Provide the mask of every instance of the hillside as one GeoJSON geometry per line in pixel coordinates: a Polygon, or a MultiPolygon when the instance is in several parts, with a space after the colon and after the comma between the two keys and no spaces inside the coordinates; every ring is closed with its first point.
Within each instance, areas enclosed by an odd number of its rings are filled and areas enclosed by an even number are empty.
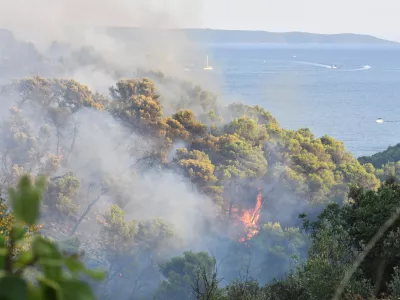
{"type": "MultiPolygon", "coordinates": [[[[33,45],[17,41],[10,33],[0,31],[0,52],[3,56],[0,75],[4,82],[0,89],[3,113],[0,125],[0,189],[4,198],[8,187],[16,185],[21,175],[28,174],[30,179],[47,178],[40,208],[40,226],[28,229],[51,239],[68,252],[85,254],[84,261],[90,268],[99,267],[109,273],[102,284],[91,284],[100,300],[112,298],[121,300],[144,299],[171,300],[261,300],[331,300],[347,269],[352,265],[360,245],[366,243],[400,203],[400,186],[379,182],[400,169],[400,163],[390,162],[381,169],[375,169],[371,162],[379,167],[379,159],[356,159],[345,147],[344,143],[327,136],[317,137],[309,129],[289,130],[282,128],[272,114],[261,107],[236,103],[228,105],[197,84],[162,73],[135,69],[123,55],[108,59],[97,55],[95,47],[79,49],[57,63],[36,50],[33,45]],[[76,76],[61,76],[64,70],[78,70],[84,66],[96,66],[110,72],[110,82],[92,72],[77,82],[76,76]],[[19,67],[22,62],[37,72],[42,76],[28,76],[29,72],[19,67]],[[87,79],[102,89],[92,89],[85,85],[87,79]],[[8,77],[23,77],[13,81],[8,77]],[[293,274],[287,271],[296,266],[293,274]],[[113,64],[118,59],[122,64],[113,64]]],[[[400,230],[398,226],[386,234],[363,264],[364,272],[352,277],[345,299],[370,299],[375,278],[376,262],[383,258],[398,263],[400,230]]],[[[8,199],[0,200],[0,227],[8,238],[13,236],[12,212],[8,209],[8,199]]],[[[43,270],[51,277],[59,277],[52,267],[62,268],[57,262],[44,260],[42,264],[50,264],[43,270]]],[[[54,57],[68,51],[68,45],[54,43],[49,51],[54,57]]],[[[385,284],[389,283],[393,268],[391,264],[384,272],[385,284]]],[[[399,156],[393,150],[381,161],[396,160],[399,156]]],[[[165,55],[163,43],[151,34],[165,55]]]]}
{"type": "MultiPolygon", "coordinates": [[[[337,34],[319,34],[300,32],[288,32],[282,33],[262,31],[230,30],[202,29],[175,29],[169,31],[174,33],[178,36],[184,34],[189,38],[196,42],[203,43],[267,43],[290,44],[397,44],[397,43],[368,35],[353,34],[349,33],[337,34]]],[[[114,27],[106,30],[113,36],[116,36],[122,39],[137,39],[147,35],[153,36],[158,33],[161,37],[163,31],[155,29],[123,28],[114,27]]]]}
{"type": "MultiPolygon", "coordinates": [[[[109,294],[120,300],[141,299],[192,300],[205,299],[187,296],[199,274],[194,272],[205,263],[213,273],[217,262],[222,264],[214,278],[214,290],[218,289],[215,279],[221,277],[230,285],[220,292],[228,296],[207,298],[212,300],[245,299],[232,296],[240,285],[236,280],[245,267],[250,278],[255,278],[252,294],[268,292],[268,297],[245,297],[252,300],[263,299],[293,300],[301,292],[300,300],[317,299],[332,300],[332,289],[340,283],[342,275],[353,259],[355,247],[371,233],[356,230],[365,228],[365,220],[370,221],[369,227],[379,227],[399,198],[400,186],[383,210],[378,201],[369,202],[398,186],[381,186],[371,166],[363,166],[345,148],[343,143],[328,136],[317,137],[308,129],[284,130],[271,114],[259,106],[250,106],[238,103],[225,106],[219,103],[217,96],[190,82],[177,79],[158,72],[140,72],[140,77],[116,81],[107,94],[94,93],[85,85],[73,79],[45,78],[37,76],[14,81],[4,86],[0,92],[4,107],[9,108],[0,124],[1,188],[15,185],[22,174],[27,173],[34,179],[42,175],[48,179],[41,209],[41,235],[60,241],[71,250],[85,252],[85,262],[91,267],[100,267],[111,273],[102,286],[95,286],[100,299],[106,299],[109,294]],[[286,284],[285,275],[296,258],[305,263],[290,280],[296,280],[296,284],[286,284]],[[345,205],[349,192],[359,200],[354,207],[345,205]],[[215,259],[203,252],[192,253],[201,249],[215,249],[215,259]],[[321,290],[320,277],[327,273],[331,275],[321,290]],[[177,93],[168,98],[159,91],[167,89],[177,93]],[[371,189],[372,194],[376,198],[364,197],[363,189],[371,189]],[[279,276],[283,281],[260,288],[279,276]],[[333,249],[334,257],[325,257],[325,249],[333,249]],[[324,222],[325,218],[336,227],[331,230],[324,222]],[[283,288],[290,292],[289,296],[280,297],[283,288]],[[308,213],[307,221],[297,217],[308,213]],[[379,210],[378,218],[364,217],[374,215],[379,210]],[[361,187],[360,192],[348,187],[361,187]],[[303,228],[312,230],[308,236],[303,228]],[[358,228],[353,230],[356,219],[358,228]],[[188,277],[186,270],[193,270],[188,277]],[[317,218],[317,223],[309,223],[317,218]]],[[[370,291],[371,271],[361,283],[367,282],[351,293],[363,295],[370,291]]],[[[0,215],[8,211],[0,206],[0,215]]]]}
{"type": "Polygon", "coordinates": [[[400,144],[396,144],[398,145],[388,147],[388,149],[384,151],[376,153],[371,156],[367,156],[359,157],[358,160],[363,164],[371,163],[375,168],[379,168],[388,163],[400,161],[400,144]]]}
{"type": "Polygon", "coordinates": [[[400,144],[396,144],[398,145],[387,147],[389,148],[384,151],[376,153],[371,156],[367,156],[359,157],[358,159],[361,164],[372,173],[373,172],[377,178],[378,178],[382,181],[386,180],[391,177],[400,178],[400,144]]]}

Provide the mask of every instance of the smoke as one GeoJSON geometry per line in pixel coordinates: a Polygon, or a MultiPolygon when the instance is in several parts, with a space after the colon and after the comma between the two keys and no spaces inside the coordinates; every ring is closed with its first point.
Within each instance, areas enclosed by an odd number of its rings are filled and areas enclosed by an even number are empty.
{"type": "Polygon", "coordinates": [[[117,78],[134,76],[137,68],[161,71],[171,76],[197,81],[207,88],[219,89],[218,79],[196,72],[186,72],[184,65],[195,64],[199,69],[204,67],[207,50],[195,43],[183,32],[169,29],[201,25],[202,1],[171,0],[165,2],[140,0],[96,1],[41,0],[34,2],[19,1],[6,1],[0,12],[0,28],[11,31],[17,40],[32,44],[38,49],[37,58],[16,64],[15,68],[25,68],[25,75],[37,74],[61,77],[77,77],[93,89],[104,90],[104,86],[110,86],[117,78]],[[35,62],[40,60],[40,67],[35,62]]]}
{"type": "MultiPolygon", "coordinates": [[[[70,168],[77,176],[87,182],[96,182],[99,174],[114,177],[118,183],[118,197],[119,203],[127,213],[127,219],[134,219],[140,221],[145,221],[160,218],[172,225],[174,231],[186,241],[191,242],[198,239],[201,232],[201,223],[203,219],[208,219],[216,214],[216,208],[208,197],[197,192],[186,178],[176,173],[164,171],[160,172],[151,169],[145,172],[139,173],[131,168],[153,147],[155,142],[150,139],[146,140],[134,134],[130,133],[117,122],[106,112],[85,109],[78,112],[78,132],[76,137],[74,150],[71,154],[70,168]]],[[[111,203],[115,202],[115,197],[109,197],[99,214],[104,213],[111,203]]],[[[66,172],[61,169],[60,173],[66,172]]]]}
{"type": "MultiPolygon", "coordinates": [[[[215,72],[197,72],[203,70],[207,49],[193,41],[181,31],[166,31],[170,28],[201,26],[202,1],[173,0],[164,2],[139,0],[135,1],[123,0],[114,1],[40,0],[35,2],[17,1],[7,1],[0,11],[0,27],[13,32],[15,38],[5,33],[6,46],[0,51],[0,63],[9,66],[0,75],[0,79],[6,82],[13,78],[38,74],[50,77],[73,78],[89,86],[92,90],[108,95],[108,90],[118,79],[136,77],[139,69],[160,71],[168,75],[168,79],[156,81],[157,91],[162,95],[161,100],[166,116],[174,113],[182,98],[191,98],[195,94],[204,95],[203,91],[177,83],[175,79],[192,81],[204,88],[218,94],[221,80],[217,63],[211,59],[215,72]],[[190,65],[190,71],[185,70],[185,65],[190,65]]],[[[75,114],[59,134],[53,128],[48,142],[51,147],[48,151],[56,152],[57,139],[61,138],[60,147],[69,151],[68,165],[60,168],[54,176],[60,176],[70,171],[82,182],[79,192],[80,214],[101,194],[102,182],[107,181],[111,191],[100,198],[78,231],[96,239],[100,229],[95,220],[96,215],[103,215],[111,204],[117,204],[125,210],[127,220],[147,221],[160,218],[166,221],[183,242],[180,249],[208,250],[209,245],[215,246],[224,255],[233,249],[232,242],[218,241],[211,234],[207,236],[207,225],[203,220],[212,220],[219,213],[210,198],[199,192],[185,176],[174,172],[147,167],[144,157],[158,144],[156,140],[136,135],[119,123],[107,112],[84,109],[75,114]]],[[[264,217],[265,221],[275,221],[274,217],[290,222],[295,214],[288,207],[297,207],[299,201],[287,194],[283,200],[274,204],[266,203],[271,209],[264,217]]],[[[26,119],[37,136],[40,128],[49,122],[28,106],[22,109],[26,119]]],[[[243,253],[241,248],[235,250],[236,260],[227,269],[231,278],[244,259],[239,257],[243,253]]],[[[207,112],[199,104],[190,102],[188,108],[198,113],[207,112]]],[[[172,160],[177,149],[186,146],[182,143],[175,143],[167,159],[172,160]]],[[[12,116],[3,110],[0,117],[4,120],[12,116]]],[[[226,110],[225,120],[233,119],[233,113],[226,110]]],[[[92,250],[101,245],[97,241],[91,245],[92,250]]],[[[263,194],[267,195],[270,187],[264,187],[263,194]]],[[[15,105],[10,102],[2,107],[15,105]]],[[[212,95],[204,100],[213,100],[212,95]]],[[[243,194],[244,200],[250,196],[243,194]]],[[[86,244],[93,243],[91,238],[86,244]]]]}
{"type": "Polygon", "coordinates": [[[131,1],[127,0],[110,1],[104,0],[97,1],[91,0],[80,1],[76,0],[69,1],[65,0],[39,0],[34,3],[21,0],[4,2],[0,14],[0,27],[11,30],[20,38],[34,43],[38,46],[46,46],[53,41],[67,42],[74,45],[89,44],[94,41],[99,42],[96,46],[102,45],[99,36],[93,34],[96,28],[113,26],[124,27],[172,28],[183,27],[189,24],[196,26],[200,24],[199,16],[202,9],[201,1],[191,1],[175,0],[163,2],[158,1],[138,0],[131,1]]]}
{"type": "MultiPolygon", "coordinates": [[[[14,78],[31,76],[37,74],[55,77],[73,78],[87,85],[95,91],[108,94],[108,88],[120,78],[131,78],[136,75],[137,68],[162,71],[173,77],[191,79],[207,86],[208,79],[199,73],[187,73],[184,69],[184,64],[193,63],[202,66],[206,51],[189,39],[183,32],[167,30],[172,28],[201,26],[202,1],[190,1],[176,0],[163,2],[138,0],[134,1],[122,0],[115,1],[39,0],[34,3],[21,0],[4,2],[0,14],[0,28],[12,32],[2,31],[2,40],[5,46],[1,49],[0,61],[9,67],[0,75],[5,83],[14,78]]],[[[68,168],[72,170],[78,178],[83,178],[85,188],[101,174],[117,174],[125,184],[122,194],[132,196],[127,207],[129,218],[149,219],[159,217],[166,219],[185,237],[195,238],[200,228],[197,222],[203,214],[199,212],[199,207],[203,207],[206,215],[215,214],[211,200],[197,192],[180,175],[169,173],[132,174],[131,167],[153,143],[128,133],[106,113],[84,110],[74,115],[74,122],[69,123],[64,130],[61,146],[68,149],[75,140],[68,168]],[[132,150],[132,144],[137,144],[140,151],[132,150]],[[78,131],[74,133],[75,125],[78,131]],[[158,188],[154,189],[156,183],[158,188]]],[[[167,106],[169,99],[181,97],[180,87],[174,86],[169,98],[167,92],[172,90],[169,82],[161,82],[158,88],[167,95],[163,104],[167,106]]],[[[25,112],[32,128],[39,128],[46,123],[41,117],[32,115],[27,108],[25,112]]],[[[215,76],[210,82],[217,86],[215,76]]],[[[58,175],[68,171],[61,168],[58,175]]],[[[55,143],[56,136],[52,136],[51,143],[55,143]]]]}

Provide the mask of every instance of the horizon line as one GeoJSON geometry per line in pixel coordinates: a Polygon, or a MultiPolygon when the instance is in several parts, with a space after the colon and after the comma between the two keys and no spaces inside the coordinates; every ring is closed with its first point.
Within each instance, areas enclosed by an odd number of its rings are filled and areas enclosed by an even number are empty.
{"type": "Polygon", "coordinates": [[[200,27],[179,27],[181,28],[175,27],[167,28],[151,27],[129,26],[120,26],[111,25],[107,26],[100,26],[103,28],[108,28],[137,29],[160,30],[198,30],[221,31],[228,31],[251,32],[260,32],[276,34],[289,34],[293,33],[304,34],[308,34],[326,36],[351,35],[359,36],[370,37],[374,38],[393,43],[400,43],[400,41],[398,41],[383,37],[367,33],[344,32],[328,33],[315,32],[305,31],[298,31],[294,30],[288,31],[271,31],[263,29],[232,29],[222,28],[200,27]]]}

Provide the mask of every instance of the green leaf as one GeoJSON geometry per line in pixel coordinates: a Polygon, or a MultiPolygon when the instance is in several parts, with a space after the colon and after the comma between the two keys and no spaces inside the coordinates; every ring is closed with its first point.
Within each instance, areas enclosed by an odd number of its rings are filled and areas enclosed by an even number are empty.
{"type": "Polygon", "coordinates": [[[24,300],[28,298],[28,288],[26,283],[23,279],[16,277],[11,276],[7,276],[0,279],[0,299],[3,300],[24,300]]]}
{"type": "Polygon", "coordinates": [[[8,254],[8,249],[5,247],[4,242],[5,242],[3,237],[1,235],[0,238],[0,270],[3,270],[4,268],[5,262],[5,258],[8,254]]]}
{"type": "Polygon", "coordinates": [[[64,281],[61,285],[62,300],[95,300],[95,296],[90,287],[87,283],[81,281],[79,280],[72,279],[64,281]]]}
{"type": "Polygon", "coordinates": [[[3,235],[0,235],[0,248],[5,247],[5,239],[3,235]]]}
{"type": "Polygon", "coordinates": [[[14,266],[19,268],[24,266],[32,261],[34,257],[32,251],[26,251],[19,253],[19,254],[16,260],[15,261],[14,266]]]}
{"type": "Polygon", "coordinates": [[[42,190],[44,186],[44,182],[43,180],[38,183],[37,186],[32,185],[30,178],[25,174],[20,180],[16,188],[10,188],[9,193],[11,205],[16,218],[20,221],[23,221],[29,225],[33,225],[37,220],[39,216],[40,202],[41,200],[42,190]]]}
{"type": "Polygon", "coordinates": [[[39,258],[38,264],[42,267],[44,274],[48,277],[53,279],[57,281],[61,279],[62,271],[63,259],[56,246],[54,243],[40,236],[36,236],[32,244],[32,249],[34,256],[39,258]]]}
{"type": "Polygon", "coordinates": [[[41,289],[41,294],[43,295],[42,299],[62,300],[60,292],[61,292],[61,289],[59,284],[49,278],[43,277],[36,278],[38,279],[39,285],[41,289]]]}
{"type": "Polygon", "coordinates": [[[42,276],[37,278],[38,282],[42,283],[41,284],[51,288],[57,291],[60,291],[60,285],[55,281],[49,278],[47,278],[42,276]]]}
{"type": "Polygon", "coordinates": [[[90,270],[85,267],[84,264],[74,257],[69,257],[65,259],[65,263],[67,267],[70,271],[74,275],[80,272],[81,272],[86,275],[95,280],[96,280],[100,281],[104,279],[106,274],[107,273],[102,270],[90,270]]]}
{"type": "Polygon", "coordinates": [[[93,270],[85,269],[83,273],[93,279],[99,281],[104,280],[104,277],[105,279],[107,273],[105,271],[101,270],[93,270]]]}
{"type": "Polygon", "coordinates": [[[42,295],[40,287],[29,285],[28,287],[28,291],[29,295],[28,296],[28,300],[40,300],[44,299],[42,295]]]}
{"type": "Polygon", "coordinates": [[[26,233],[26,229],[22,226],[18,225],[14,225],[12,228],[12,239],[13,237],[14,241],[18,241],[24,237],[26,233]]]}
{"type": "Polygon", "coordinates": [[[73,257],[69,257],[65,259],[65,263],[68,269],[74,274],[80,272],[85,271],[85,267],[80,261],[73,257]]]}
{"type": "Polygon", "coordinates": [[[52,242],[40,236],[36,236],[32,243],[32,250],[34,255],[39,257],[41,258],[62,259],[62,257],[55,244],[52,242]]]}
{"type": "Polygon", "coordinates": [[[63,261],[60,259],[53,259],[47,258],[43,258],[38,260],[38,264],[43,266],[54,267],[59,267],[63,266],[63,261]]]}
{"type": "Polygon", "coordinates": [[[44,275],[58,282],[61,280],[62,276],[62,267],[60,266],[51,265],[47,264],[48,265],[44,264],[46,265],[42,265],[42,267],[44,275]]]}

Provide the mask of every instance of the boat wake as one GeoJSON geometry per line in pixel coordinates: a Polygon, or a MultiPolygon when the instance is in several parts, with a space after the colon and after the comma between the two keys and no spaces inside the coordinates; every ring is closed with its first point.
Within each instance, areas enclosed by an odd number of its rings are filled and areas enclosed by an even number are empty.
{"type": "Polygon", "coordinates": [[[314,66],[319,67],[330,69],[332,69],[337,68],[333,65],[327,65],[318,63],[308,62],[301,61],[297,61],[297,63],[302,64],[314,66]]]}
{"type": "Polygon", "coordinates": [[[366,65],[361,68],[355,70],[358,70],[356,71],[361,70],[359,71],[364,70],[368,70],[372,68],[370,65],[366,65]]]}
{"type": "Polygon", "coordinates": [[[361,68],[349,69],[343,69],[343,71],[361,71],[370,70],[372,67],[370,65],[366,65],[361,68]]]}
{"type": "MultiPolygon", "coordinates": [[[[300,61],[296,61],[296,63],[308,65],[318,67],[329,69],[339,69],[337,66],[333,65],[329,65],[317,63],[311,62],[300,61]]],[[[341,71],[361,71],[370,70],[372,67],[369,65],[364,65],[364,66],[360,68],[350,69],[344,69],[340,68],[341,71]]]]}

